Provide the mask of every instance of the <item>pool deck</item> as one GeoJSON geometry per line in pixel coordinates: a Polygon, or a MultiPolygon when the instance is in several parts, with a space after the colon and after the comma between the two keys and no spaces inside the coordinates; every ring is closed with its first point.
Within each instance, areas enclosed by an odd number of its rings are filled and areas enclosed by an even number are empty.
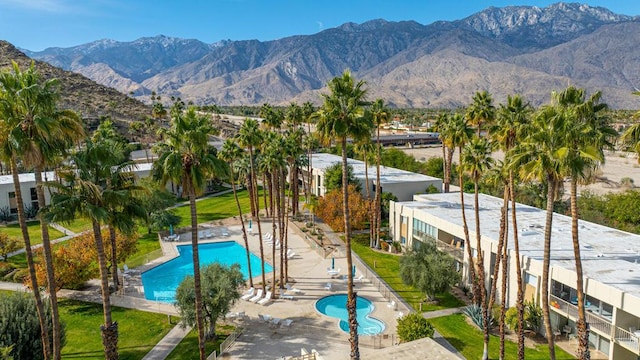
{"type": "MultiPolygon", "coordinates": [[[[308,351],[317,350],[324,359],[349,359],[349,334],[339,329],[339,320],[318,313],[315,309],[315,302],[320,298],[331,294],[346,293],[346,283],[341,277],[346,274],[346,258],[337,252],[325,259],[302,239],[304,234],[292,225],[289,229],[288,247],[297,254],[289,261],[289,281],[299,292],[285,294],[294,296],[292,300],[278,298],[264,305],[239,300],[233,307],[232,312],[244,312],[244,318],[234,318],[226,320],[244,327],[243,333],[222,357],[226,359],[264,359],[300,356],[302,347],[308,351]],[[259,315],[268,315],[273,318],[282,319],[289,319],[293,321],[290,326],[274,326],[259,319],[259,315]],[[341,269],[339,277],[331,277],[326,270],[332,266],[333,260],[335,269],[341,269]],[[332,290],[324,289],[327,283],[332,283],[332,290]]],[[[379,355],[386,354],[384,358],[388,358],[390,349],[400,349],[397,345],[396,327],[398,311],[387,306],[388,302],[369,281],[356,282],[355,289],[359,296],[364,296],[374,304],[374,311],[369,315],[384,322],[386,330],[379,336],[360,336],[360,351],[363,358],[375,358],[379,355]],[[383,347],[386,351],[374,348],[383,347]]],[[[176,245],[191,243],[191,233],[185,233],[180,236],[181,242],[161,242],[165,256],[136,270],[144,271],[177,255],[176,245]]],[[[442,354],[438,359],[459,359],[429,338],[419,347],[424,349],[417,352],[414,346],[410,352],[419,354],[418,358],[423,358],[425,354],[442,354]]],[[[235,241],[244,246],[240,225],[227,223],[223,227],[229,235],[200,240],[202,243],[222,241],[235,241]]],[[[259,237],[256,231],[257,227],[254,222],[252,232],[248,237],[249,249],[259,257],[259,237]]],[[[263,243],[266,260],[273,266],[271,247],[263,243]]],[[[272,231],[271,222],[262,221],[262,235],[272,231]]],[[[254,277],[254,285],[257,289],[262,282],[262,277],[254,277]]],[[[273,282],[273,273],[267,273],[266,278],[267,283],[273,282]]],[[[140,296],[142,296],[140,285],[134,285],[140,296]]],[[[128,296],[130,288],[125,288],[125,292],[128,296]]],[[[361,274],[360,269],[356,269],[356,275],[361,274]]],[[[273,267],[279,272],[279,264],[273,267]]],[[[217,225],[208,225],[215,230],[217,225]]]]}

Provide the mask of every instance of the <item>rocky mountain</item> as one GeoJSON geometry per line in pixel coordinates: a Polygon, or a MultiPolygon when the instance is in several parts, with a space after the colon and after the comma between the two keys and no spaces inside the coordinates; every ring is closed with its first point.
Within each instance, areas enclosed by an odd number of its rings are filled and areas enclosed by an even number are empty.
{"type": "Polygon", "coordinates": [[[382,97],[397,107],[456,107],[468,104],[474,92],[485,89],[491,91],[497,101],[504,101],[509,93],[521,93],[536,106],[549,100],[550,91],[572,84],[584,87],[589,91],[601,90],[606,101],[614,108],[637,108],[637,100],[630,94],[638,83],[638,72],[634,70],[640,57],[640,18],[613,13],[605,8],[573,3],[557,3],[544,8],[526,6],[492,7],[461,20],[423,25],[413,21],[391,22],[379,19],[360,24],[349,23],[308,36],[294,36],[272,41],[225,41],[213,44],[161,36],[139,39],[130,43],[102,40],[70,48],[52,48],[39,52],[26,52],[30,56],[87,76],[96,81],[124,92],[134,92],[139,99],[147,102],[152,89],[165,97],[176,96],[202,104],[235,105],[260,105],[266,102],[278,105],[308,100],[318,104],[326,81],[350,68],[356,77],[369,82],[371,97],[382,97]]]}
{"type": "Polygon", "coordinates": [[[60,88],[61,98],[59,104],[61,108],[77,110],[90,126],[95,125],[95,121],[101,116],[106,115],[111,116],[120,127],[126,127],[126,122],[143,119],[151,114],[151,110],[147,105],[120,92],[111,87],[105,86],[76,73],[53,66],[46,62],[31,59],[8,42],[0,40],[0,69],[10,67],[13,60],[24,70],[33,62],[36,68],[43,78],[47,79],[54,78],[60,79],[60,88]]]}

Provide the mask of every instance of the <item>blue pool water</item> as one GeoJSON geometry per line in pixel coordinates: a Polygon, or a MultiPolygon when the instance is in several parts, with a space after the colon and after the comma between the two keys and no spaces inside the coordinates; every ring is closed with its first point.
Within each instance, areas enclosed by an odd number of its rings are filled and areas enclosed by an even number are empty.
{"type": "MultiPolygon", "coordinates": [[[[176,247],[180,256],[142,273],[142,281],[146,300],[151,300],[171,303],[175,301],[175,292],[178,286],[186,276],[193,275],[193,254],[191,245],[181,245],[176,247]]],[[[238,263],[245,278],[248,278],[248,268],[245,248],[234,241],[222,242],[203,244],[199,244],[199,254],[201,267],[216,262],[227,266],[238,263]]],[[[253,277],[261,275],[261,265],[260,258],[251,253],[250,257],[252,273],[253,277]]],[[[265,263],[265,273],[273,271],[272,267],[265,263]]]]}
{"type": "MultiPolygon", "coordinates": [[[[321,298],[316,302],[315,307],[317,311],[327,316],[340,319],[339,325],[341,330],[345,332],[349,332],[348,319],[348,313],[346,308],[347,294],[336,294],[321,298]]],[[[384,322],[368,315],[374,310],[374,306],[371,301],[359,295],[356,300],[356,314],[358,325],[358,334],[363,335],[374,335],[383,332],[385,327],[384,322]]]]}

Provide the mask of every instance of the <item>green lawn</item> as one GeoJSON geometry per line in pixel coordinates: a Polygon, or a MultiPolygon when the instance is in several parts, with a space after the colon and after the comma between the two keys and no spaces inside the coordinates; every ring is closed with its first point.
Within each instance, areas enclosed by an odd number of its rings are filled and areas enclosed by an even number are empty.
{"type": "MultiPolygon", "coordinates": [[[[198,223],[202,223],[232,217],[238,215],[237,207],[233,193],[228,193],[223,195],[203,199],[196,202],[197,212],[197,217],[198,223]]],[[[186,227],[190,226],[190,206],[187,204],[174,209],[176,215],[181,216],[181,221],[177,227],[186,227]]],[[[238,193],[239,200],[244,214],[250,213],[250,208],[248,192],[243,190],[238,193]]]]}
{"type": "MultiPolygon", "coordinates": [[[[479,329],[467,323],[463,314],[456,314],[454,315],[430,319],[428,320],[448,342],[458,350],[466,359],[478,359],[482,357],[483,347],[483,334],[479,329]]],[[[549,359],[547,344],[540,344],[535,349],[526,347],[525,352],[526,359],[549,359]]],[[[490,359],[498,359],[499,347],[499,337],[492,335],[489,344],[489,355],[490,359]]],[[[505,355],[507,359],[517,357],[517,344],[510,341],[505,341],[505,355]]],[[[556,359],[560,360],[575,359],[575,357],[556,346],[556,359]]]]}
{"type": "MultiPolygon", "coordinates": [[[[197,332],[192,329],[170,354],[166,359],[169,360],[189,360],[198,358],[199,353],[197,332]]],[[[205,346],[205,351],[207,356],[215,350],[219,353],[219,346],[233,330],[233,326],[227,325],[217,325],[216,331],[217,331],[218,338],[214,341],[207,342],[205,346]]]]}
{"type": "MultiPolygon", "coordinates": [[[[27,224],[30,240],[32,245],[40,244],[42,241],[40,225],[40,221],[28,221],[27,224]]],[[[4,225],[0,226],[0,231],[8,234],[10,238],[15,238],[21,241],[23,240],[22,232],[18,223],[12,223],[14,224],[4,225]]],[[[49,226],[50,239],[53,240],[64,236],[64,234],[57,230],[49,226]]]]}
{"type": "MultiPolygon", "coordinates": [[[[60,317],[66,324],[66,334],[67,342],[62,352],[62,357],[66,359],[104,359],[103,349],[100,332],[100,325],[103,321],[102,305],[71,300],[61,300],[60,305],[60,317]]],[[[176,318],[172,318],[172,324],[168,324],[168,319],[166,315],[152,313],[135,310],[113,307],[112,312],[113,319],[119,323],[119,343],[120,359],[142,359],[147,352],[160,341],[177,322],[176,318]]]]}
{"type": "MultiPolygon", "coordinates": [[[[425,300],[425,296],[423,293],[412,286],[404,284],[399,275],[399,270],[400,256],[392,254],[383,253],[370,248],[368,234],[359,234],[353,236],[352,243],[352,250],[369,266],[377,272],[380,277],[416,310],[420,310],[420,302],[425,300]]],[[[424,303],[422,307],[422,311],[430,311],[462,306],[466,305],[449,293],[436,295],[439,304],[430,304],[424,303]]]]}
{"type": "Polygon", "coordinates": [[[59,224],[67,229],[76,233],[80,233],[84,231],[90,230],[92,229],[92,225],[90,221],[88,219],[84,218],[78,218],[68,222],[64,222],[59,224]]]}
{"type": "Polygon", "coordinates": [[[137,246],[137,252],[123,262],[132,268],[142,265],[158,257],[162,256],[161,248],[158,240],[158,236],[157,232],[153,231],[150,234],[145,226],[139,226],[138,230],[139,236],[137,246]]]}

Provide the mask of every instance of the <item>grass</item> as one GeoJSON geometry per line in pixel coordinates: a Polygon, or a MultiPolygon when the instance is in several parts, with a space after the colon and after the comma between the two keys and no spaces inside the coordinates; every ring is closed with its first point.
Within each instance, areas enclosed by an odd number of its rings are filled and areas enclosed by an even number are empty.
{"type": "MultiPolygon", "coordinates": [[[[196,202],[198,223],[210,222],[239,215],[233,193],[228,193],[219,196],[209,197],[196,202]]],[[[187,203],[174,209],[176,215],[181,216],[181,221],[177,227],[186,227],[190,226],[190,207],[187,203]]],[[[247,191],[239,191],[238,196],[242,209],[244,215],[250,212],[249,196],[247,191]]]]}
{"type": "MultiPolygon", "coordinates": [[[[192,329],[182,340],[170,354],[166,359],[169,360],[188,360],[198,358],[199,353],[197,332],[192,329]]],[[[234,327],[229,325],[217,325],[216,330],[218,336],[216,340],[206,342],[205,347],[205,351],[207,355],[211,354],[214,350],[219,351],[219,346],[234,329],[234,327]]]]}
{"type": "MultiPolygon", "coordinates": [[[[404,284],[399,275],[400,267],[400,256],[386,253],[383,253],[370,248],[368,234],[359,234],[353,236],[352,243],[352,250],[369,266],[376,271],[379,276],[395,291],[416,310],[420,310],[420,303],[425,301],[425,295],[419,290],[412,286],[404,284]]],[[[437,304],[429,303],[423,303],[422,307],[422,311],[431,311],[464,306],[465,304],[450,293],[445,293],[436,295],[437,300],[437,304]]]]}
{"type": "MultiPolygon", "coordinates": [[[[62,351],[62,357],[66,359],[104,359],[104,355],[100,331],[100,326],[103,322],[103,316],[102,305],[65,299],[59,302],[61,319],[66,323],[66,336],[67,342],[62,351]]],[[[119,344],[120,359],[140,359],[164,337],[175,324],[175,317],[170,325],[166,315],[152,313],[116,307],[112,307],[112,315],[114,320],[118,322],[119,328],[119,344]]]]}
{"type": "MultiPolygon", "coordinates": [[[[455,314],[453,315],[430,319],[429,321],[447,341],[459,351],[466,359],[477,359],[482,357],[483,347],[483,335],[481,331],[475,327],[467,323],[463,314],[455,314]]],[[[525,347],[525,354],[526,359],[549,359],[548,345],[544,344],[539,344],[535,348],[525,347]]],[[[491,335],[489,346],[489,359],[498,359],[499,347],[499,337],[491,335]]],[[[517,344],[511,341],[505,341],[505,358],[515,358],[517,355],[517,344]]],[[[560,360],[575,359],[575,357],[556,346],[556,359],[560,360]]]]}
{"type": "Polygon", "coordinates": [[[64,222],[60,224],[60,225],[69,230],[75,233],[79,233],[90,230],[92,229],[92,225],[89,219],[83,218],[78,218],[68,222],[64,222]]]}
{"type": "MultiPolygon", "coordinates": [[[[32,245],[40,244],[42,241],[40,223],[39,221],[28,221],[27,224],[28,231],[30,239],[32,245]]],[[[6,233],[10,238],[23,239],[22,232],[18,223],[11,223],[13,224],[4,225],[0,226],[0,231],[6,233]]],[[[49,226],[50,239],[53,240],[64,236],[63,233],[49,226]]]]}

